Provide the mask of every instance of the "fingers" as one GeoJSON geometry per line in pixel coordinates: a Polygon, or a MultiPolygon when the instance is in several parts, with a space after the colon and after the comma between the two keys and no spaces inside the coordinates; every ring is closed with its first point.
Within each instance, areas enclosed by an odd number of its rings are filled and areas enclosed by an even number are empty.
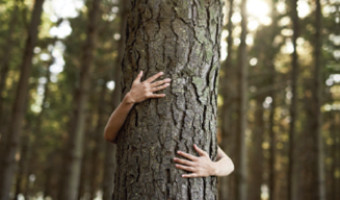
{"type": "Polygon", "coordinates": [[[206,152],[198,147],[195,143],[194,145],[194,148],[198,153],[200,156],[207,156],[208,155],[207,152],[206,152]]]}
{"type": "Polygon", "coordinates": [[[195,173],[190,173],[192,174],[183,174],[182,177],[185,178],[193,178],[202,177],[200,176],[199,175],[195,173]]]}
{"type": "Polygon", "coordinates": [[[140,71],[135,80],[133,81],[136,82],[140,82],[143,75],[143,71],[140,71]]]}
{"type": "Polygon", "coordinates": [[[148,97],[149,98],[162,98],[166,96],[165,94],[153,94],[148,97]]]}
{"type": "Polygon", "coordinates": [[[194,168],[187,166],[179,164],[174,165],[176,166],[176,168],[191,172],[195,171],[194,170],[194,168]]]}
{"type": "Polygon", "coordinates": [[[151,82],[151,87],[156,87],[162,85],[166,83],[170,83],[171,81],[171,79],[169,78],[164,79],[159,81],[156,81],[152,83],[151,82]]]}
{"type": "Polygon", "coordinates": [[[164,74],[163,72],[160,72],[156,74],[147,79],[146,82],[151,83],[152,82],[164,74]]]}
{"type": "Polygon", "coordinates": [[[166,83],[160,86],[154,87],[150,90],[153,92],[154,92],[165,89],[166,88],[171,84],[168,83],[166,83]]]}
{"type": "Polygon", "coordinates": [[[193,161],[197,160],[197,157],[187,153],[180,151],[177,152],[177,153],[182,156],[188,159],[193,161]]]}
{"type": "Polygon", "coordinates": [[[181,164],[188,165],[189,166],[193,166],[193,162],[186,160],[178,158],[174,158],[174,160],[173,158],[174,162],[181,164]]]}

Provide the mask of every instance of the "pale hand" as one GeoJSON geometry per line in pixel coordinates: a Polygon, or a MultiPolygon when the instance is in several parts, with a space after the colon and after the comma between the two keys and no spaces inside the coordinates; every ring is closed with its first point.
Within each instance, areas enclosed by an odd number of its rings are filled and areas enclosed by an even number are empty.
{"type": "Polygon", "coordinates": [[[207,152],[204,151],[195,145],[194,146],[195,150],[199,153],[199,157],[180,151],[176,152],[183,157],[188,159],[188,160],[175,157],[174,160],[177,163],[175,167],[192,173],[187,174],[183,174],[182,177],[188,178],[199,177],[205,177],[215,175],[215,170],[214,163],[210,158],[207,152]]]}
{"type": "Polygon", "coordinates": [[[165,73],[161,72],[160,72],[152,76],[146,80],[142,82],[141,83],[141,79],[143,75],[143,71],[141,71],[133,82],[132,86],[130,90],[126,95],[126,96],[128,103],[138,103],[143,101],[149,98],[158,98],[165,97],[165,94],[157,94],[153,93],[164,89],[170,85],[171,79],[167,78],[162,80],[156,81],[154,81],[165,73]]]}

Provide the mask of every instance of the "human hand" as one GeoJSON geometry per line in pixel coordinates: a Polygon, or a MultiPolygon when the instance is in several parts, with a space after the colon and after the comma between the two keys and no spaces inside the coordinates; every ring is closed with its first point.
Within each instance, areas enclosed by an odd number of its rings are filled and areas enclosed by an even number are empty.
{"type": "Polygon", "coordinates": [[[204,177],[211,176],[215,174],[215,168],[214,163],[210,158],[207,152],[204,151],[195,145],[194,146],[195,150],[199,153],[199,157],[180,151],[176,152],[183,157],[187,158],[188,160],[175,157],[173,160],[177,163],[180,163],[175,165],[177,167],[176,168],[191,172],[190,174],[184,174],[181,176],[187,178],[200,177],[204,177]]]}
{"type": "Polygon", "coordinates": [[[165,94],[157,94],[153,93],[164,89],[170,85],[171,79],[167,78],[162,80],[156,81],[154,81],[165,73],[161,72],[160,72],[152,76],[146,80],[142,82],[141,83],[141,79],[143,75],[143,71],[141,71],[133,82],[132,86],[130,90],[126,95],[127,101],[129,103],[138,103],[143,101],[149,98],[160,98],[165,97],[165,94]]]}

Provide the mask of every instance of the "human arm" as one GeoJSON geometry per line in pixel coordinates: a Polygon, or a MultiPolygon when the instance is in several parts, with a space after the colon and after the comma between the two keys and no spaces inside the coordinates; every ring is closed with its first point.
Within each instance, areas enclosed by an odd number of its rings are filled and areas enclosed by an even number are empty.
{"type": "Polygon", "coordinates": [[[200,156],[196,156],[180,151],[176,152],[185,159],[175,157],[174,160],[176,163],[175,167],[192,173],[187,174],[183,174],[182,177],[189,178],[197,177],[218,176],[226,176],[230,174],[234,169],[234,165],[232,161],[220,147],[218,147],[216,161],[212,161],[209,156],[208,153],[199,148],[197,145],[194,145],[194,148],[200,156]]]}
{"type": "Polygon", "coordinates": [[[162,90],[169,86],[171,80],[168,78],[162,80],[156,81],[156,79],[163,75],[163,72],[160,72],[152,76],[146,80],[142,82],[141,79],[143,75],[143,70],[138,75],[134,81],[130,90],[124,97],[122,101],[118,106],[112,113],[108,120],[104,130],[104,136],[105,140],[109,141],[114,143],[116,138],[119,131],[123,125],[130,111],[135,104],[143,101],[150,98],[160,98],[165,97],[165,94],[159,94],[153,93],[162,90]]]}

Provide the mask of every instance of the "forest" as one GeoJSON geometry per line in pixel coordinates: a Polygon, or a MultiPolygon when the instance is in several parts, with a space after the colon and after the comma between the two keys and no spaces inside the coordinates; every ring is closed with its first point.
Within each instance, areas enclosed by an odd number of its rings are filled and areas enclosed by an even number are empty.
{"type": "Polygon", "coordinates": [[[340,0],[89,0],[0,0],[0,200],[110,200],[176,199],[185,200],[340,200],[340,0]],[[119,104],[141,69],[145,72],[143,79],[161,71],[172,80],[170,87],[164,90],[166,97],[162,99],[152,99],[136,104],[129,114],[115,144],[104,139],[104,128],[111,114],[119,104]],[[182,178],[183,170],[177,170],[171,160],[178,149],[194,154],[193,143],[200,145],[213,160],[218,146],[233,160],[236,169],[230,175],[221,177],[182,178]]]}

